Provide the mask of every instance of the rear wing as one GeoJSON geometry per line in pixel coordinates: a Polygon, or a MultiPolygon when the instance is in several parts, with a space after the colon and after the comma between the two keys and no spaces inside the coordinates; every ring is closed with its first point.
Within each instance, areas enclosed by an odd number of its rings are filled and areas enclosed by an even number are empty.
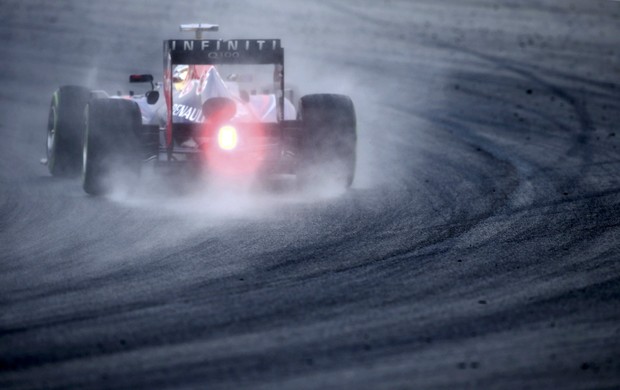
{"type": "MultiPolygon", "coordinates": [[[[277,115],[278,121],[282,121],[284,117],[284,52],[279,39],[243,39],[221,40],[209,40],[196,39],[192,40],[165,40],[163,45],[164,57],[164,90],[167,106],[167,122],[166,141],[169,159],[171,158],[173,145],[172,103],[173,105],[172,70],[175,65],[207,65],[230,64],[240,64],[275,65],[274,82],[277,86],[277,115]]],[[[182,27],[183,31],[195,31],[199,33],[216,27],[211,25],[207,26],[201,25],[186,25],[182,27]]]]}
{"type": "Polygon", "coordinates": [[[235,39],[231,40],[168,40],[164,41],[164,58],[170,60],[171,65],[182,64],[209,64],[213,65],[218,64],[283,64],[284,60],[283,48],[279,39],[235,39]]]}

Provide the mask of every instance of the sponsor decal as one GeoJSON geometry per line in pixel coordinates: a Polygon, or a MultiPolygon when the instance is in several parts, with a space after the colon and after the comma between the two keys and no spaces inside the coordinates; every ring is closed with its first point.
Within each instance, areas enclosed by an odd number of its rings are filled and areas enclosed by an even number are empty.
{"type": "Polygon", "coordinates": [[[280,39],[236,39],[238,40],[172,40],[166,41],[166,50],[169,50],[173,64],[206,64],[233,63],[264,64],[279,63],[282,61],[283,51],[280,39]]]}
{"type": "Polygon", "coordinates": [[[202,114],[201,110],[193,107],[182,104],[173,104],[172,115],[179,118],[183,118],[193,122],[203,122],[204,118],[202,114]]]}
{"type": "Polygon", "coordinates": [[[227,52],[232,53],[242,51],[274,51],[280,48],[279,40],[230,40],[226,41],[220,40],[204,40],[200,41],[192,40],[173,40],[171,43],[171,50],[194,51],[202,51],[213,52],[213,58],[223,55],[227,52]],[[217,52],[225,52],[223,53],[215,53],[217,52]]]}

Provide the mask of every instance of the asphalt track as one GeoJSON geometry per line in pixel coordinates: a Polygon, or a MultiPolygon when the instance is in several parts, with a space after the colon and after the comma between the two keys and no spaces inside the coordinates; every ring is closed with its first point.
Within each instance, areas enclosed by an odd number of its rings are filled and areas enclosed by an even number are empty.
{"type": "Polygon", "coordinates": [[[620,387],[620,3],[605,1],[285,1],[94,1],[0,0],[0,388],[335,388],[415,388],[616,389],[620,387]],[[200,21],[221,23],[220,37],[282,37],[287,51],[287,78],[305,92],[350,93],[357,106],[360,137],[358,175],[351,191],[338,195],[325,188],[307,196],[288,189],[286,183],[267,188],[179,193],[163,180],[143,184],[143,191],[100,199],[85,196],[76,180],[51,178],[39,161],[43,154],[49,96],[61,84],[82,84],[112,91],[129,88],[124,83],[128,73],[149,71],[161,78],[161,40],[179,35],[177,24],[200,21]]]}

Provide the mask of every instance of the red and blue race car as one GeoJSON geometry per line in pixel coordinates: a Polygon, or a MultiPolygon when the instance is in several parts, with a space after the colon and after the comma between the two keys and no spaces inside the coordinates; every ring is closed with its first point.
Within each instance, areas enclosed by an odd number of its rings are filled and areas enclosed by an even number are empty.
{"type": "Polygon", "coordinates": [[[218,175],[261,175],[294,174],[304,188],[327,180],[345,189],[351,185],[354,177],[356,156],[356,115],[352,100],[348,96],[333,94],[316,94],[303,96],[296,105],[284,81],[284,52],[279,39],[253,39],[207,40],[201,38],[204,31],[217,31],[218,26],[206,24],[181,25],[181,31],[195,31],[195,39],[165,40],[163,49],[164,83],[154,83],[152,75],[131,75],[128,80],[133,83],[150,83],[150,88],[144,95],[116,96],[79,86],[62,86],[53,94],[47,129],[47,164],[52,176],[62,176],[81,173],[83,189],[90,195],[100,195],[110,191],[109,176],[119,170],[137,175],[145,162],[154,161],[156,165],[197,168],[218,175]]]}

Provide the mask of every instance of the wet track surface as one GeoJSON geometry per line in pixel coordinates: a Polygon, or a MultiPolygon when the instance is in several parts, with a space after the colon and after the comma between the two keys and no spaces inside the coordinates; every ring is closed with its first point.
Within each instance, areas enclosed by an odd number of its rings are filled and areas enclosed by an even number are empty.
{"type": "Polygon", "coordinates": [[[0,388],[533,388],[620,388],[620,29],[620,3],[608,1],[415,1],[318,1],[314,3],[270,1],[152,2],[0,1],[0,34],[3,43],[0,69],[0,388]],[[129,88],[123,83],[128,73],[151,72],[161,78],[161,40],[178,36],[177,24],[197,21],[221,23],[220,37],[282,37],[287,53],[287,78],[305,92],[348,92],[356,103],[359,123],[358,174],[352,190],[338,197],[326,190],[308,197],[290,190],[286,185],[233,193],[209,191],[180,195],[163,184],[146,185],[139,193],[98,199],[85,196],[76,180],[53,179],[37,161],[43,156],[48,105],[51,94],[60,84],[80,84],[113,91],[129,88]]]}

